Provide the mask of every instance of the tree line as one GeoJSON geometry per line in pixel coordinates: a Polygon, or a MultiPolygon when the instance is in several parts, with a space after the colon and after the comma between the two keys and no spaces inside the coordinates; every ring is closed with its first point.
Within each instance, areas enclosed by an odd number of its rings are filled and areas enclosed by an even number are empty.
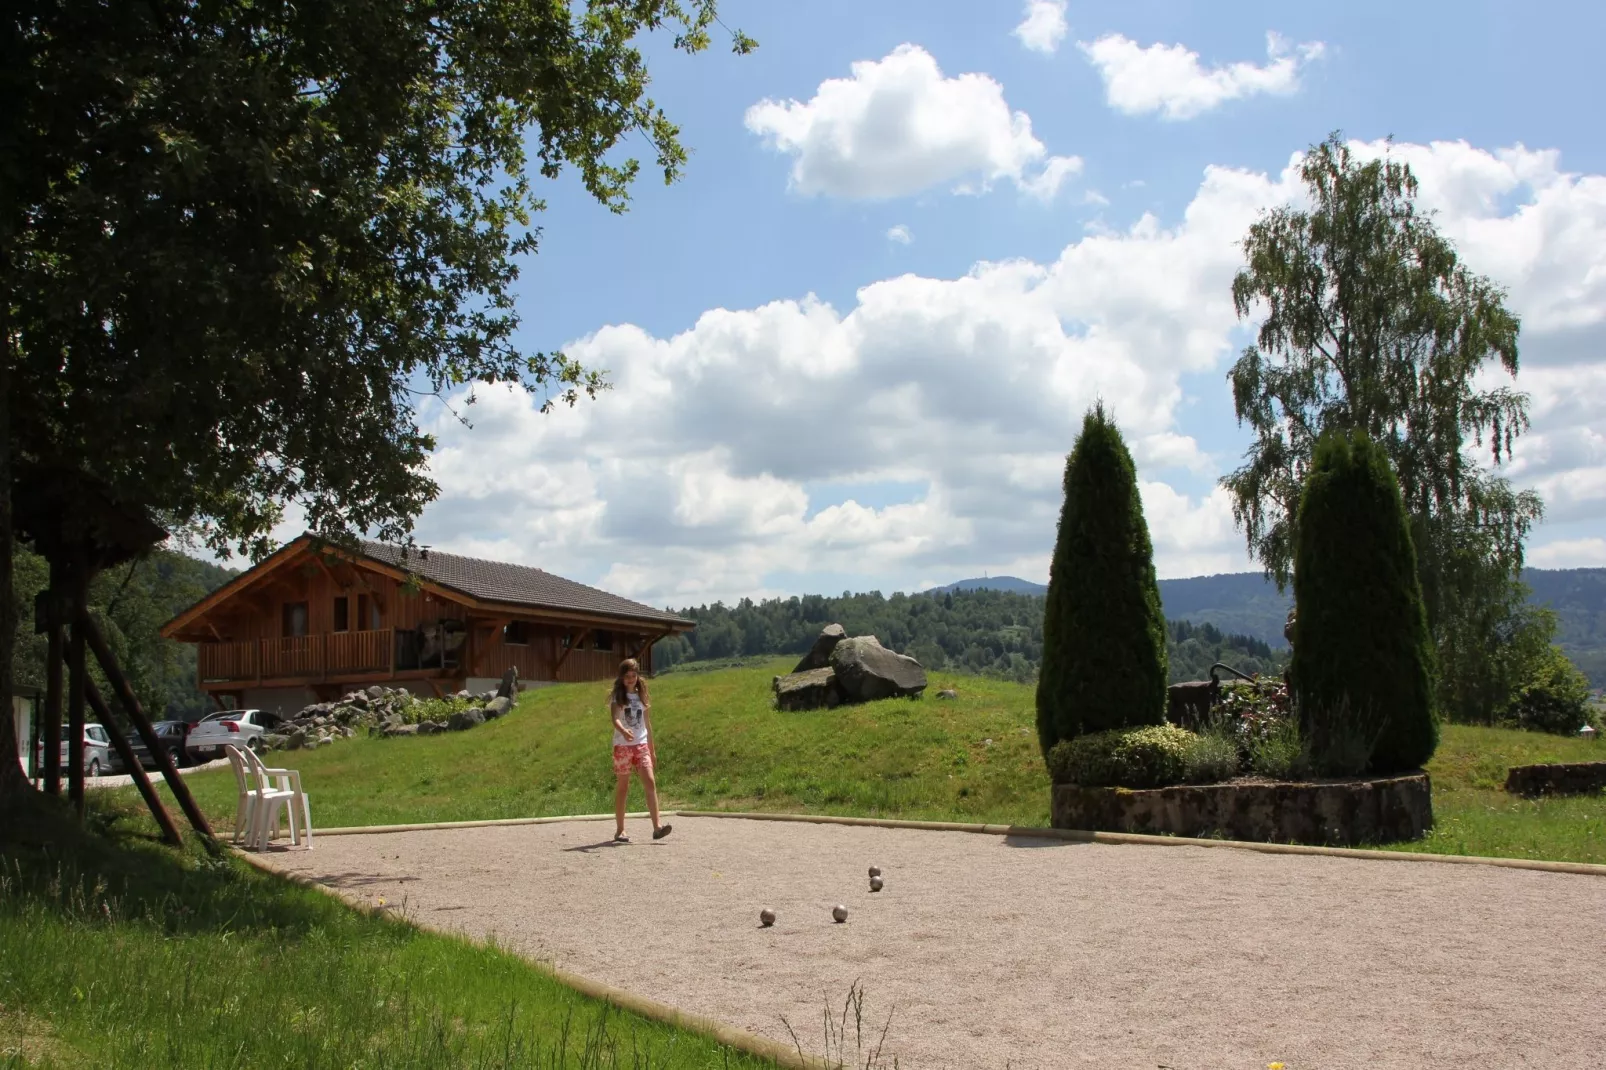
{"type": "MultiPolygon", "coordinates": [[[[686,662],[767,655],[800,655],[808,649],[825,624],[840,623],[850,635],[875,635],[885,646],[916,658],[929,670],[962,672],[1026,682],[1035,680],[1042,659],[1044,596],[985,589],[921,594],[845,593],[838,597],[811,595],[755,602],[745,598],[731,606],[719,603],[682,609],[679,614],[698,623],[694,632],[661,640],[653,649],[654,668],[661,671],[686,662]]],[[[1172,682],[1205,678],[1211,664],[1221,660],[1247,673],[1280,672],[1287,654],[1254,637],[1225,634],[1212,625],[1173,620],[1167,623],[1172,682]]]]}

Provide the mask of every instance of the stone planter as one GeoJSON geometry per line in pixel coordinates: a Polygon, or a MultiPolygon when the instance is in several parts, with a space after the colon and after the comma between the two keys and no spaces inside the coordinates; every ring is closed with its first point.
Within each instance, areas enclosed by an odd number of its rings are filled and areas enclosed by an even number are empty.
{"type": "Polygon", "coordinates": [[[1593,762],[1545,764],[1511,767],[1503,789],[1509,793],[1532,797],[1548,795],[1591,794],[1606,787],[1606,761],[1593,762]]]}
{"type": "Polygon", "coordinates": [[[1248,841],[1348,846],[1416,839],[1432,826],[1429,777],[1423,772],[1393,777],[1316,782],[1234,782],[1206,785],[1185,785],[1143,790],[1058,784],[1052,787],[1051,822],[1054,828],[1224,838],[1248,841]]]}

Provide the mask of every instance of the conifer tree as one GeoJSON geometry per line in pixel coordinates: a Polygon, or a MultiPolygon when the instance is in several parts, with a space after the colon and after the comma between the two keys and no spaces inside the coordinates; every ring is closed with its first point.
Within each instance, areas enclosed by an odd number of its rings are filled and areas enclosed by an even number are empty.
{"type": "Polygon", "coordinates": [[[1056,742],[1089,732],[1163,723],[1167,681],[1166,630],[1153,563],[1153,555],[1132,460],[1117,427],[1100,403],[1087,413],[1081,432],[1068,458],[1064,479],[1064,498],[1045,608],[1043,651],[1037,698],[1037,721],[1040,743],[1045,755],[1056,742]]]}
{"type": "Polygon", "coordinates": [[[1294,577],[1297,610],[1291,677],[1301,724],[1315,769],[1337,773],[1390,772],[1419,768],[1436,750],[1439,728],[1433,700],[1432,669],[1433,648],[1426,620],[1411,533],[1398,483],[1383,449],[1359,431],[1349,434],[1329,433],[1318,442],[1299,508],[1294,577]]]}

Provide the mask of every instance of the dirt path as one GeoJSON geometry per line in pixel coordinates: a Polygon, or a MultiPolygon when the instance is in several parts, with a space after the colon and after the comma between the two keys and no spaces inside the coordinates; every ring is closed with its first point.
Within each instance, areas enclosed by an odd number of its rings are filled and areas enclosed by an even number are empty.
{"type": "Polygon", "coordinates": [[[1597,1066],[1606,1051],[1606,1018],[1599,1001],[1606,974],[1606,878],[1482,867],[1269,855],[1228,849],[1092,845],[959,833],[682,817],[670,839],[652,844],[641,821],[629,846],[608,845],[609,823],[583,822],[322,838],[313,851],[272,853],[269,861],[370,901],[384,898],[424,925],[488,937],[577,973],[787,1042],[783,1016],[815,1055],[823,1050],[822,1008],[840,1005],[856,978],[867,992],[866,1015],[878,1029],[891,1014],[885,1062],[906,1068],[1077,1067],[1261,1068],[1281,1060],[1292,1070],[1597,1066]],[[885,870],[885,891],[868,892],[867,866],[885,870]],[[780,914],[774,929],[760,929],[756,915],[767,904],[780,914]],[[851,911],[847,924],[832,924],[828,909],[840,901],[851,911]]]}

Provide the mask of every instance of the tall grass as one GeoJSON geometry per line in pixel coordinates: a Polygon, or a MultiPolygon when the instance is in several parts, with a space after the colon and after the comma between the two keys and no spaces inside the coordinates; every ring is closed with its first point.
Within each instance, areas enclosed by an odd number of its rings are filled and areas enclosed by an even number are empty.
{"type": "Polygon", "coordinates": [[[418,1070],[448,1067],[614,1070],[620,1068],[755,1067],[765,1065],[698,1036],[635,1017],[579,995],[511,954],[416,929],[402,921],[358,913],[323,895],[196,848],[180,854],[129,835],[113,814],[106,835],[83,832],[44,805],[0,840],[0,1067],[66,1066],[191,1068],[276,1066],[418,1070]]]}

